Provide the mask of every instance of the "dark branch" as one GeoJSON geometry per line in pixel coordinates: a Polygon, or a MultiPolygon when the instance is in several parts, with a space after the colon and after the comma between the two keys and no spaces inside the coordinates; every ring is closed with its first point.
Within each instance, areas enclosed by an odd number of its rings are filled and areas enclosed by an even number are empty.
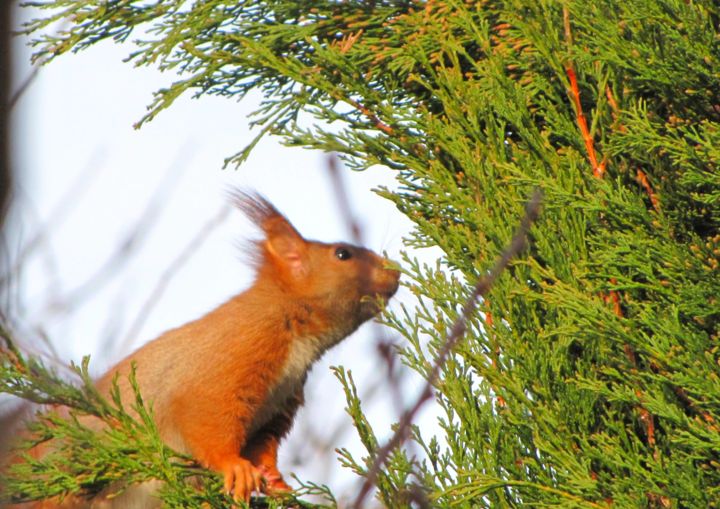
{"type": "Polygon", "coordinates": [[[504,250],[488,274],[480,278],[477,282],[472,293],[463,307],[462,312],[449,331],[448,336],[436,359],[432,369],[420,394],[415,403],[403,413],[396,431],[384,446],[378,450],[373,463],[368,470],[365,480],[353,505],[353,509],[359,509],[367,495],[376,482],[380,469],[385,465],[391,452],[406,441],[410,431],[411,425],[422,406],[433,397],[433,389],[439,378],[441,370],[450,354],[464,334],[467,329],[467,323],[476,308],[478,299],[486,296],[503,270],[508,266],[510,261],[524,249],[527,243],[527,235],[532,224],[539,215],[542,193],[536,189],[531,199],[526,206],[526,212],[510,243],[504,250]]]}

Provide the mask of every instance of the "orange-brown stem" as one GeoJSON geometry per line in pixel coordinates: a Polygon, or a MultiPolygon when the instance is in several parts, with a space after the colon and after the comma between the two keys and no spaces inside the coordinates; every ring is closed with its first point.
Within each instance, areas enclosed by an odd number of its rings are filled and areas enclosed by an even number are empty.
{"type": "Polygon", "coordinates": [[[643,171],[638,169],[637,172],[636,179],[645,190],[649,198],[654,209],[658,212],[660,211],[660,205],[659,200],[648,180],[647,176],[643,171]]]}
{"type": "MultiPolygon", "coordinates": [[[[640,420],[645,429],[648,444],[653,448],[656,442],[655,433],[654,416],[646,409],[642,405],[639,406],[640,420]]],[[[610,294],[613,304],[614,313],[620,318],[624,317],[621,306],[619,294],[616,290],[611,290],[610,294]]],[[[637,357],[630,344],[624,344],[624,352],[634,368],[637,368],[637,357]]],[[[635,392],[638,399],[642,399],[642,395],[641,391],[637,390],[635,392]]],[[[618,283],[614,277],[609,281],[613,284],[618,283]]]]}
{"type": "MultiPolygon", "coordinates": [[[[620,110],[618,104],[610,87],[606,85],[606,97],[610,106],[613,119],[616,124],[619,122],[620,114],[620,110]]],[[[625,127],[620,124],[616,128],[621,132],[625,132],[625,127]]]]}
{"type": "Polygon", "coordinates": [[[576,112],[576,120],[582,135],[589,160],[593,169],[593,175],[597,178],[602,178],[605,172],[606,162],[605,157],[599,164],[594,146],[594,142],[589,130],[587,121],[582,108],[580,97],[580,93],[576,74],[572,64],[568,64],[566,70],[570,83],[570,93],[576,112]]]}
{"type": "MultiPolygon", "coordinates": [[[[594,147],[594,142],[589,130],[587,121],[583,112],[576,72],[571,60],[566,66],[566,72],[570,82],[570,96],[576,109],[576,119],[582,135],[588,156],[590,162],[593,170],[593,175],[597,178],[602,178],[604,175],[607,161],[604,157],[599,164],[594,147]]],[[[570,12],[566,5],[563,9],[563,22],[566,41],[569,47],[573,45],[573,39],[570,21],[570,12]]]]}
{"type": "Polygon", "coordinates": [[[349,100],[350,104],[362,113],[372,121],[375,127],[379,129],[388,135],[393,135],[394,131],[391,127],[381,121],[377,115],[360,103],[353,100],[349,100]]]}

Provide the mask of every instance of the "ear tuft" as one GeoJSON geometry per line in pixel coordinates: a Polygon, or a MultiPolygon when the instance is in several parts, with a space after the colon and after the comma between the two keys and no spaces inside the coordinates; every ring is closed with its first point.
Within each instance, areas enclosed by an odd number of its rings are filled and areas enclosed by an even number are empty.
{"type": "Polygon", "coordinates": [[[264,225],[267,220],[276,217],[283,217],[268,200],[259,194],[254,192],[247,192],[237,189],[230,189],[228,193],[232,203],[246,215],[251,221],[264,230],[264,225]]]}
{"type": "Polygon", "coordinates": [[[229,194],[234,204],[254,223],[265,232],[266,241],[258,243],[264,247],[266,255],[270,256],[274,261],[295,277],[301,276],[304,272],[306,267],[305,257],[306,251],[306,242],[292,225],[268,200],[256,193],[250,193],[236,189],[232,189],[229,194]]]}

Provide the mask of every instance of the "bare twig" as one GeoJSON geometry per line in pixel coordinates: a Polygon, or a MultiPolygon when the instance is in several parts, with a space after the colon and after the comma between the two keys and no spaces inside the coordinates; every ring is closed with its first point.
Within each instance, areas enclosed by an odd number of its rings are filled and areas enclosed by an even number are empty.
{"type": "Polygon", "coordinates": [[[345,100],[362,113],[369,119],[370,119],[374,126],[386,134],[390,136],[394,135],[395,133],[394,129],[388,125],[381,121],[379,117],[369,109],[359,102],[349,98],[345,100]]]}
{"type": "MultiPolygon", "coordinates": [[[[351,233],[354,242],[359,245],[363,245],[363,230],[351,208],[345,180],[340,170],[340,161],[336,153],[329,153],[327,160],[328,173],[337,199],[338,207],[348,229],[351,233]]],[[[395,365],[395,355],[391,342],[385,339],[383,331],[379,328],[377,323],[373,322],[377,351],[387,367],[387,381],[392,393],[393,402],[399,409],[401,401],[400,380],[395,365]]]]}
{"type": "Polygon", "coordinates": [[[466,331],[468,322],[477,306],[477,300],[487,294],[501,273],[509,264],[511,260],[523,250],[527,242],[527,235],[532,224],[538,218],[542,194],[537,189],[527,205],[525,214],[509,245],[504,249],[501,255],[489,272],[478,280],[471,295],[464,305],[461,314],[452,326],[427,378],[424,386],[415,403],[407,410],[403,414],[395,432],[385,445],[377,451],[374,461],[368,470],[365,480],[352,507],[356,509],[360,509],[365,498],[376,481],[380,470],[385,464],[391,452],[407,440],[413,420],[424,404],[433,397],[433,389],[439,378],[441,370],[450,354],[466,331]]]}
{"type": "MultiPolygon", "coordinates": [[[[8,103],[8,109],[12,110],[21,98],[27,91],[32,84],[36,79],[42,66],[49,62],[50,58],[48,57],[37,59],[34,64],[31,72],[23,81],[15,92],[10,97],[8,103]]],[[[65,19],[55,34],[61,34],[67,29],[71,22],[70,19],[65,19]]],[[[12,33],[8,30],[8,36],[12,33]]],[[[12,4],[12,2],[8,2],[8,4],[12,4]]]]}
{"type": "Polygon", "coordinates": [[[638,169],[637,171],[636,178],[637,182],[643,187],[647,194],[650,200],[652,205],[656,212],[660,212],[660,202],[649,181],[646,175],[642,170],[638,169]]]}
{"type": "Polygon", "coordinates": [[[395,130],[387,124],[385,123],[371,110],[358,101],[344,95],[340,91],[335,91],[330,94],[335,99],[344,102],[348,104],[361,113],[372,122],[373,126],[389,136],[395,135],[395,130]]]}
{"type": "Polygon", "coordinates": [[[34,65],[31,72],[25,80],[21,84],[17,90],[13,93],[9,100],[8,109],[13,109],[16,104],[32,83],[37,77],[41,66],[44,62],[34,65]]]}
{"type": "Polygon", "coordinates": [[[421,509],[431,509],[432,507],[425,492],[422,488],[420,484],[416,483],[412,483],[408,490],[408,496],[409,500],[415,503],[415,506],[421,509]]]}
{"type": "Polygon", "coordinates": [[[138,250],[154,227],[170,196],[180,182],[180,177],[188,167],[188,147],[184,146],[179,150],[143,211],[125,237],[118,245],[116,249],[95,272],[77,287],[69,291],[67,295],[59,301],[50,303],[46,311],[53,311],[57,313],[66,312],[78,306],[108,283],[131,258],[134,253],[138,250]]]}
{"type": "MultiPolygon", "coordinates": [[[[387,338],[377,322],[373,322],[375,341],[376,351],[387,368],[386,377],[378,377],[374,384],[368,389],[362,400],[366,401],[373,398],[380,389],[390,390],[390,402],[396,408],[402,408],[402,371],[398,369],[395,352],[391,340],[387,338]]],[[[340,161],[336,153],[329,153],[327,161],[327,169],[337,200],[338,208],[347,228],[351,233],[353,241],[359,245],[363,245],[363,230],[351,208],[345,180],[340,170],[340,161]]],[[[331,437],[325,441],[330,446],[337,441],[331,437]]],[[[341,428],[337,428],[337,434],[345,431],[341,428]]],[[[418,506],[424,507],[422,503],[418,506]]]]}
{"type": "Polygon", "coordinates": [[[352,236],[354,242],[358,244],[362,244],[362,230],[356,218],[351,209],[347,191],[343,177],[339,170],[340,162],[338,156],[334,153],[329,153],[327,162],[328,173],[337,199],[338,207],[345,221],[346,225],[352,236]]]}
{"type": "Polygon", "coordinates": [[[118,345],[118,349],[121,353],[125,353],[132,345],[154,307],[159,301],[171,280],[174,276],[181,268],[202,245],[207,238],[227,217],[230,210],[229,205],[225,205],[220,209],[218,213],[209,220],[201,227],[193,238],[160,276],[153,290],[148,298],[141,307],[139,312],[135,319],[129,328],[124,340],[118,345]]]}
{"type": "Polygon", "coordinates": [[[102,162],[107,158],[104,150],[94,152],[83,170],[79,172],[72,182],[65,190],[57,202],[52,208],[47,220],[38,226],[30,239],[22,245],[20,253],[14,259],[10,268],[0,276],[0,286],[7,284],[9,279],[19,273],[29,258],[41,244],[48,242],[51,232],[57,231],[66,218],[81,201],[82,196],[86,194],[94,180],[98,178],[106,167],[102,162]]]}

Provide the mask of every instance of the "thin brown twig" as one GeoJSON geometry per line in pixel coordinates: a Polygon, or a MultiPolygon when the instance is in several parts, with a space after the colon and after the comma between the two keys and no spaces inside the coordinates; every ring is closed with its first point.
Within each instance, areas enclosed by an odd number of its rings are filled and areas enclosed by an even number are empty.
{"type": "MultiPolygon", "coordinates": [[[[711,430],[716,433],[720,433],[720,428],[716,424],[715,418],[706,411],[701,409],[692,399],[682,387],[675,386],[673,389],[678,398],[682,400],[685,405],[701,416],[711,430]]],[[[662,372],[665,375],[669,377],[666,373],[662,372]]]]}
{"type": "Polygon", "coordinates": [[[377,128],[381,130],[385,133],[391,136],[396,132],[389,126],[380,120],[379,117],[363,106],[357,102],[357,107],[367,116],[372,120],[377,128]]]}
{"type": "Polygon", "coordinates": [[[408,497],[411,502],[414,502],[415,506],[421,509],[431,509],[432,507],[429,500],[427,495],[419,483],[412,483],[407,491],[408,497]]]}
{"type": "Polygon", "coordinates": [[[355,100],[348,98],[343,99],[347,102],[373,122],[374,126],[382,131],[386,134],[390,136],[394,135],[395,133],[394,129],[388,125],[383,122],[378,116],[369,109],[359,102],[355,100]]]}
{"type": "Polygon", "coordinates": [[[228,216],[230,209],[229,205],[225,205],[220,209],[218,213],[209,220],[201,227],[193,238],[160,276],[153,290],[145,302],[141,307],[139,312],[129,328],[124,340],[118,346],[118,350],[124,354],[136,338],[154,307],[159,301],[173,277],[192,256],[204,242],[207,238],[228,216]]]}
{"type": "Polygon", "coordinates": [[[478,280],[471,295],[465,303],[459,316],[452,326],[427,378],[424,387],[414,404],[407,410],[402,415],[395,432],[385,445],[377,451],[373,463],[369,468],[364,482],[352,507],[359,509],[370,490],[375,484],[380,470],[385,464],[391,452],[407,440],[413,420],[424,404],[433,397],[433,389],[439,379],[441,370],[454,348],[463,336],[467,329],[467,324],[477,306],[478,299],[485,296],[492,287],[499,276],[507,267],[512,259],[518,255],[526,246],[528,233],[531,226],[536,220],[539,214],[542,195],[541,190],[536,190],[526,206],[525,214],[511,241],[506,247],[489,272],[478,280]]]}
{"type": "MultiPolygon", "coordinates": [[[[363,231],[356,217],[351,208],[345,180],[340,170],[340,161],[337,154],[331,153],[328,157],[328,171],[338,202],[338,206],[347,226],[353,236],[353,241],[361,246],[363,242],[363,231]]],[[[400,408],[402,404],[402,394],[401,390],[402,380],[402,372],[398,370],[395,362],[396,358],[391,342],[382,339],[383,337],[382,331],[378,329],[376,333],[376,343],[377,351],[387,368],[386,380],[390,390],[391,401],[395,407],[400,408]]],[[[417,502],[420,507],[424,507],[428,505],[423,503],[420,497],[417,502]]],[[[378,323],[372,323],[373,326],[378,327],[378,323]]],[[[380,388],[380,382],[375,387],[380,388]]],[[[414,472],[414,462],[411,467],[414,472]]]]}
{"type": "Polygon", "coordinates": [[[340,164],[338,156],[334,153],[328,154],[327,163],[328,173],[334,190],[334,194],[337,198],[338,207],[345,222],[347,227],[351,233],[354,242],[358,244],[362,244],[362,229],[351,209],[349,199],[344,180],[339,168],[340,164]]]}
{"type": "Polygon", "coordinates": [[[605,172],[606,162],[605,158],[598,164],[597,155],[594,146],[594,141],[589,130],[587,120],[583,112],[580,97],[579,88],[575,71],[572,64],[568,64],[566,70],[571,86],[570,90],[577,116],[576,120],[581,132],[584,142],[589,160],[593,169],[593,175],[597,178],[602,178],[605,172]]]}
{"type": "Polygon", "coordinates": [[[563,8],[563,24],[566,41],[569,47],[573,45],[573,40],[571,28],[570,21],[569,9],[565,6],[563,8]]]}
{"type": "MultiPolygon", "coordinates": [[[[606,85],[606,97],[611,108],[611,114],[613,118],[614,123],[618,123],[620,119],[620,111],[619,106],[609,85],[606,85]]],[[[619,124],[617,129],[621,132],[625,132],[625,128],[623,124],[619,124]]]]}
{"type": "Polygon", "coordinates": [[[660,212],[660,202],[649,181],[646,175],[642,170],[638,169],[636,175],[636,179],[645,190],[650,200],[652,205],[656,212],[660,212]]]}
{"type": "MultiPolygon", "coordinates": [[[[648,443],[653,448],[656,442],[655,437],[655,427],[654,416],[643,406],[639,404],[638,409],[640,416],[640,420],[646,432],[648,443]]],[[[624,318],[619,295],[617,290],[610,290],[610,298],[612,301],[614,314],[619,318],[624,318]]],[[[638,366],[637,355],[630,344],[624,343],[624,353],[635,370],[638,366]]],[[[642,400],[642,392],[636,388],[635,393],[638,399],[642,400]]],[[[617,280],[611,277],[610,281],[613,285],[617,284],[617,280]]]]}
{"type": "Polygon", "coordinates": [[[12,110],[34,81],[38,76],[41,65],[45,63],[43,60],[33,67],[31,72],[20,85],[16,91],[12,95],[9,100],[8,107],[9,110],[12,110]]]}
{"type": "Polygon", "coordinates": [[[57,302],[52,302],[47,305],[47,312],[64,313],[76,308],[83,302],[94,295],[115,277],[143,244],[156,224],[170,197],[180,182],[180,178],[188,167],[189,156],[188,151],[194,150],[188,145],[184,145],[178,151],[172,162],[168,167],[159,185],[132,227],[114,251],[99,268],[82,283],[70,291],[57,302]]]}
{"type": "MultiPolygon", "coordinates": [[[[51,57],[45,57],[37,60],[34,64],[31,72],[23,81],[15,92],[10,97],[8,104],[8,110],[12,110],[21,98],[27,91],[34,81],[36,80],[40,70],[44,65],[50,61],[51,57]]],[[[65,19],[56,31],[56,35],[65,32],[72,21],[69,19],[65,19]]],[[[8,31],[8,35],[12,32],[8,31]]]]}
{"type": "MultiPolygon", "coordinates": [[[[576,113],[576,120],[582,136],[586,148],[587,154],[593,170],[593,175],[597,178],[603,178],[607,162],[605,157],[599,164],[594,146],[594,141],[589,130],[587,120],[583,111],[580,97],[580,93],[574,63],[571,61],[566,64],[566,71],[570,84],[570,96],[573,102],[576,113]]],[[[567,7],[563,7],[563,18],[566,41],[571,47],[573,38],[570,23],[569,11],[567,7]]]]}
{"type": "Polygon", "coordinates": [[[66,188],[56,204],[52,207],[47,220],[38,226],[30,239],[21,246],[20,252],[12,262],[12,266],[0,275],[0,286],[7,284],[10,278],[14,276],[20,271],[27,260],[37,249],[41,245],[48,242],[51,232],[57,232],[67,217],[81,201],[94,182],[103,172],[106,167],[104,162],[107,158],[103,149],[94,152],[83,169],[76,176],[70,185],[66,188]]]}

